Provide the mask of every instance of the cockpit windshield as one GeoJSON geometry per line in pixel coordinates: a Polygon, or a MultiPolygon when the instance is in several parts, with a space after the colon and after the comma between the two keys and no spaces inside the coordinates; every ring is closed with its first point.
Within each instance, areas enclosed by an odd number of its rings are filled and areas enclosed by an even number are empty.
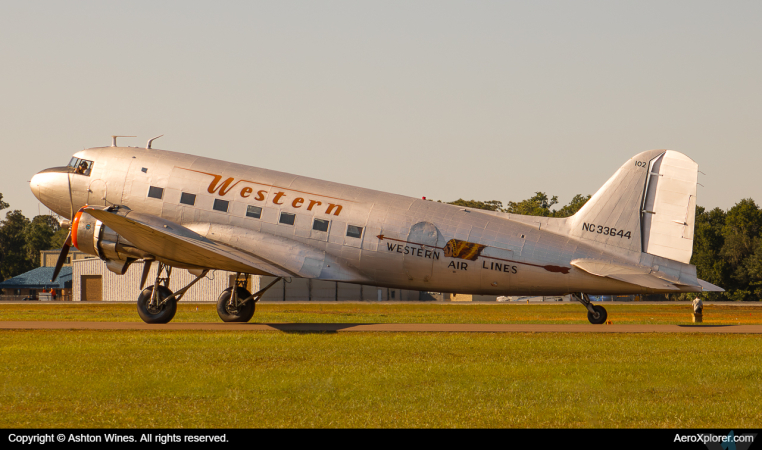
{"type": "Polygon", "coordinates": [[[73,157],[68,165],[68,167],[72,168],[74,173],[84,175],[89,177],[93,166],[93,163],[94,162],[74,157],[73,157]]]}

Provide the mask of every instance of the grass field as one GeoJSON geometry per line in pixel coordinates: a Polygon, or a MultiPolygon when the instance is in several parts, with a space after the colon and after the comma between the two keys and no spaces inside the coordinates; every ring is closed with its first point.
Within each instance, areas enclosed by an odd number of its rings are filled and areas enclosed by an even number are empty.
{"type": "MultiPolygon", "coordinates": [[[[267,323],[513,323],[588,324],[587,313],[583,306],[577,303],[537,304],[463,304],[441,303],[301,303],[270,302],[258,304],[252,322],[267,323]]],[[[47,303],[0,304],[0,320],[123,321],[140,321],[134,303],[117,304],[101,303],[47,303]]],[[[605,304],[609,319],[615,324],[688,324],[692,322],[692,307],[684,304],[671,305],[642,303],[626,304],[605,304]]],[[[704,324],[762,324],[762,308],[734,303],[726,305],[707,305],[704,309],[704,324]]],[[[219,322],[215,304],[184,304],[180,301],[174,322],[219,322]]]]}
{"type": "Polygon", "coordinates": [[[407,333],[370,333],[332,334],[257,332],[165,332],[7,331],[0,334],[0,427],[567,427],[758,427],[762,422],[760,340],[757,336],[700,335],[655,335],[407,333]]]}
{"type": "MultiPolygon", "coordinates": [[[[169,331],[0,331],[0,428],[13,427],[207,427],[211,428],[292,427],[756,427],[762,422],[762,372],[761,337],[756,335],[529,333],[311,333],[169,331]]],[[[405,322],[586,323],[581,305],[358,305],[262,304],[255,319],[262,322],[405,322]]],[[[135,320],[134,305],[34,305],[0,306],[0,320],[135,320]]],[[[667,318],[685,315],[686,306],[638,305],[610,305],[609,312],[620,323],[677,323],[667,318]]],[[[218,321],[211,305],[185,305],[176,318],[185,321],[218,321]]],[[[743,308],[730,312],[704,310],[731,323],[743,308]]],[[[758,323],[759,314],[751,307],[749,323],[758,323]]]]}

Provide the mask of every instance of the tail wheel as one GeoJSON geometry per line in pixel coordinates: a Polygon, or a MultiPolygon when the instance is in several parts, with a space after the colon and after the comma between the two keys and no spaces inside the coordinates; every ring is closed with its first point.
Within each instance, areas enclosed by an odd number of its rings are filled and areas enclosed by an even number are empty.
{"type": "MultiPolygon", "coordinates": [[[[251,300],[242,305],[235,306],[230,304],[232,288],[226,288],[220,295],[217,302],[217,311],[220,318],[225,322],[248,322],[252,318],[255,311],[255,302],[251,300]]],[[[237,287],[237,295],[239,300],[245,299],[251,295],[249,291],[241,287],[237,287]]]]}
{"type": "Polygon", "coordinates": [[[593,312],[588,312],[588,319],[591,324],[602,324],[606,322],[607,318],[607,313],[606,309],[602,306],[598,305],[592,305],[592,307],[597,314],[591,313],[593,312]]]}
{"type": "Polygon", "coordinates": [[[147,323],[167,323],[171,321],[176,313],[177,306],[175,298],[163,304],[160,303],[168,297],[172,295],[172,291],[163,286],[157,286],[157,305],[150,305],[153,290],[153,286],[149,286],[142,291],[138,298],[137,305],[138,313],[142,320],[147,323]]]}

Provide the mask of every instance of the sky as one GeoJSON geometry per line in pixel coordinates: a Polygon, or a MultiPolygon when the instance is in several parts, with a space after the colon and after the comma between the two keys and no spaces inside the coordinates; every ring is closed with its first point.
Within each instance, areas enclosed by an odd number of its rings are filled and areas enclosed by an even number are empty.
{"type": "Polygon", "coordinates": [[[5,201],[29,217],[48,212],[31,193],[28,182],[39,170],[66,164],[73,153],[85,148],[110,145],[110,135],[137,135],[119,140],[121,145],[144,146],[149,138],[164,134],[152,147],[214,158],[405,195],[450,201],[457,199],[520,201],[540,190],[566,204],[576,194],[593,194],[626,160],[645,150],[664,148],[683,152],[699,164],[698,205],[727,209],[745,197],[762,203],[762,187],[758,175],[762,160],[762,3],[750,1],[381,1],[65,1],[28,1],[0,2],[0,150],[3,162],[0,190],[5,201]]]}

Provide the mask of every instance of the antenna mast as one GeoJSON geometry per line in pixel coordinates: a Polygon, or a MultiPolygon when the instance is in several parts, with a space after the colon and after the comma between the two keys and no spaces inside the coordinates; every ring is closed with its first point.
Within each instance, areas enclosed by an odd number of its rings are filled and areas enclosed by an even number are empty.
{"type": "Polygon", "coordinates": [[[163,136],[163,134],[158,136],[157,136],[149,140],[147,144],[146,149],[150,149],[152,148],[151,146],[153,141],[163,136]]]}
{"type": "Polygon", "coordinates": [[[117,147],[117,138],[120,137],[137,137],[135,136],[126,136],[112,135],[112,142],[111,147],[117,147]]]}

